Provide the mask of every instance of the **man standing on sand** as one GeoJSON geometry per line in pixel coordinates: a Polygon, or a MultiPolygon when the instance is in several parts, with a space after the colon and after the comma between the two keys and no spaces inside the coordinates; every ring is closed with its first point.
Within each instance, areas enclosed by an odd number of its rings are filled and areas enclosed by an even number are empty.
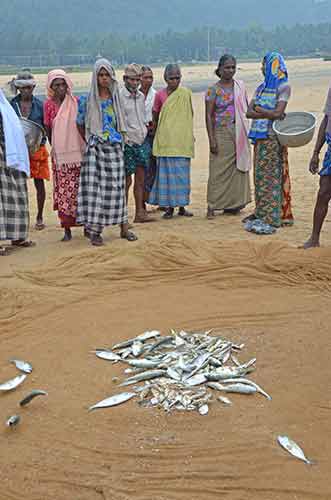
{"type": "Polygon", "coordinates": [[[134,188],[135,208],[136,210],[134,222],[139,223],[149,222],[153,219],[149,219],[145,209],[144,196],[145,169],[147,169],[149,165],[151,154],[151,147],[147,139],[147,123],[145,103],[145,97],[143,93],[138,90],[140,84],[142,71],[140,66],[133,63],[126,67],[124,73],[124,81],[125,87],[121,89],[121,101],[127,130],[124,151],[124,157],[126,173],[126,191],[127,199],[132,180],[132,176],[134,173],[134,188]]]}
{"type": "Polygon", "coordinates": [[[328,206],[331,199],[331,87],[330,87],[324,111],[324,117],[320,126],[315,148],[310,162],[309,169],[313,175],[317,173],[319,168],[319,155],[321,150],[325,143],[326,143],[328,147],[324,159],[322,168],[319,173],[320,177],[320,186],[314,211],[312,233],[309,239],[304,243],[303,248],[307,249],[320,246],[320,234],[324,220],[328,211],[328,206]]]}

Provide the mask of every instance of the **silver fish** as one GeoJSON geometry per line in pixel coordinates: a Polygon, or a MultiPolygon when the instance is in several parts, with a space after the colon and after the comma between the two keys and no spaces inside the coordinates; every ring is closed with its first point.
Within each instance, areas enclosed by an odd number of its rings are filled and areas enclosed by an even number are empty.
{"type": "Polygon", "coordinates": [[[165,336],[167,337],[163,337],[155,342],[149,349],[149,352],[151,352],[157,349],[163,345],[170,344],[168,343],[172,344],[173,342],[173,337],[171,336],[165,336]]]}
{"type": "Polygon", "coordinates": [[[218,400],[221,402],[226,405],[232,405],[232,404],[231,400],[226,397],[220,396],[219,395],[218,400]]]}
{"type": "Polygon", "coordinates": [[[132,345],[132,354],[136,357],[137,357],[143,352],[144,348],[144,346],[142,342],[140,341],[135,341],[132,345]]]}
{"type": "Polygon", "coordinates": [[[171,378],[177,381],[180,381],[181,379],[181,375],[176,369],[172,367],[168,367],[167,370],[167,375],[171,378]]]}
{"type": "Polygon", "coordinates": [[[20,360],[15,359],[11,359],[10,362],[14,364],[15,364],[16,368],[21,371],[27,374],[29,374],[31,373],[33,369],[31,365],[27,362],[20,360]]]}
{"type": "Polygon", "coordinates": [[[146,359],[129,359],[131,360],[126,360],[126,364],[127,363],[131,366],[135,367],[136,368],[146,368],[144,369],[150,368],[154,368],[158,366],[159,366],[160,362],[146,359]]]}
{"type": "Polygon", "coordinates": [[[203,404],[205,405],[200,406],[198,410],[200,414],[200,415],[204,416],[208,414],[209,410],[209,408],[207,404],[203,404]]]}
{"type": "Polygon", "coordinates": [[[110,351],[96,351],[95,353],[98,358],[110,361],[117,361],[121,360],[121,357],[117,354],[109,350],[110,351]]]}
{"type": "Polygon", "coordinates": [[[43,396],[48,396],[48,393],[42,390],[34,390],[19,402],[20,406],[24,406],[28,404],[33,399],[38,396],[45,395],[43,396]]]}
{"type": "Polygon", "coordinates": [[[7,419],[6,424],[8,427],[12,427],[17,426],[21,419],[22,418],[18,415],[13,415],[7,419]]]}
{"type": "Polygon", "coordinates": [[[10,391],[15,389],[25,380],[27,376],[26,374],[22,374],[0,385],[0,391],[10,391]]]}
{"type": "Polygon", "coordinates": [[[258,393],[259,393],[265,396],[268,400],[272,400],[272,397],[267,393],[257,384],[249,379],[243,378],[233,378],[235,379],[230,379],[222,380],[222,383],[241,383],[250,385],[256,388],[258,393]]]}
{"type": "Polygon", "coordinates": [[[89,411],[96,409],[103,408],[112,407],[123,403],[136,396],[136,393],[130,392],[123,392],[125,393],[120,393],[105,399],[101,401],[90,407],[89,406],[89,411]]]}
{"type": "Polygon", "coordinates": [[[186,375],[185,379],[188,379],[192,377],[201,369],[208,363],[208,359],[210,358],[212,354],[210,353],[204,353],[200,355],[199,355],[195,361],[194,362],[195,368],[192,372],[187,375],[186,375]]]}
{"type": "Polygon", "coordinates": [[[308,459],[305,455],[302,449],[292,440],[286,436],[278,436],[277,440],[280,445],[281,446],[292,455],[310,465],[314,464],[314,462],[308,459]]]}
{"type": "Polygon", "coordinates": [[[205,374],[197,374],[185,380],[185,384],[189,385],[190,386],[195,386],[200,385],[206,382],[207,380],[207,378],[205,374]]]}
{"type": "Polygon", "coordinates": [[[153,338],[160,337],[161,333],[158,331],[155,330],[151,331],[147,331],[142,334],[137,336],[134,340],[139,340],[144,342],[145,341],[153,338]]]}
{"type": "Polygon", "coordinates": [[[166,374],[166,370],[148,370],[141,373],[131,377],[126,380],[121,384],[119,385],[124,386],[125,386],[137,383],[138,382],[148,380],[155,378],[160,377],[166,374]]]}
{"type": "Polygon", "coordinates": [[[245,384],[240,383],[236,383],[234,384],[228,384],[223,387],[223,391],[230,393],[246,394],[249,395],[253,394],[257,392],[257,389],[253,386],[245,384]]]}

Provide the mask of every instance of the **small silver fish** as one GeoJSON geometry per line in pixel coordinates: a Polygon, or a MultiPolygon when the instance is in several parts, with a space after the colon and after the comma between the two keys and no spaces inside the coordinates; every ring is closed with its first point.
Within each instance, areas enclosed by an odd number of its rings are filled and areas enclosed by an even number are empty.
{"type": "Polygon", "coordinates": [[[209,410],[209,408],[207,404],[203,404],[205,405],[200,406],[198,410],[200,414],[200,415],[204,416],[208,414],[209,410]]]}
{"type": "Polygon", "coordinates": [[[20,406],[24,406],[28,404],[30,402],[36,397],[41,395],[48,396],[48,393],[42,390],[34,390],[19,402],[20,406]]]}
{"type": "Polygon", "coordinates": [[[302,449],[292,440],[286,436],[278,436],[277,440],[280,445],[281,446],[292,455],[310,465],[314,465],[314,462],[306,458],[306,457],[302,449]]]}
{"type": "Polygon", "coordinates": [[[174,380],[179,381],[181,380],[181,375],[176,369],[172,367],[168,367],[167,372],[168,377],[169,377],[174,380]]]}
{"type": "Polygon", "coordinates": [[[250,395],[256,393],[257,389],[253,386],[245,384],[240,383],[237,383],[233,384],[228,384],[224,386],[223,391],[230,393],[234,393],[250,395]]]}
{"type": "Polygon", "coordinates": [[[265,396],[268,400],[272,400],[272,397],[267,393],[257,384],[249,379],[243,378],[232,378],[234,379],[230,379],[222,380],[222,383],[242,383],[250,385],[256,388],[258,393],[259,393],[265,396]]]}
{"type": "Polygon", "coordinates": [[[146,371],[131,377],[126,380],[121,384],[119,385],[124,386],[134,384],[141,381],[148,380],[155,378],[160,377],[166,374],[166,370],[148,370],[146,371]]]}
{"type": "Polygon", "coordinates": [[[109,350],[110,351],[96,351],[96,353],[95,353],[98,358],[110,361],[117,361],[121,360],[121,357],[117,354],[109,350]]]}
{"type": "Polygon", "coordinates": [[[137,357],[143,352],[144,346],[142,342],[140,341],[135,341],[132,345],[132,354],[136,357],[137,357]]]}
{"type": "Polygon", "coordinates": [[[195,386],[200,385],[206,382],[207,380],[207,378],[205,374],[197,374],[185,380],[185,384],[189,385],[190,386],[195,386]]]}
{"type": "Polygon", "coordinates": [[[10,417],[9,417],[6,422],[6,426],[11,427],[13,427],[18,425],[21,419],[22,418],[18,415],[14,415],[10,417]]]}
{"type": "Polygon", "coordinates": [[[101,401],[90,407],[89,406],[89,411],[91,411],[95,409],[111,407],[116,406],[123,403],[136,396],[136,393],[130,392],[123,392],[125,393],[120,393],[105,399],[101,401]]]}
{"type": "Polygon", "coordinates": [[[232,405],[232,404],[231,400],[226,397],[219,396],[218,399],[221,402],[226,405],[232,405]]]}
{"type": "Polygon", "coordinates": [[[29,374],[31,373],[33,369],[31,365],[27,362],[20,360],[15,359],[11,359],[10,362],[14,364],[15,364],[16,368],[21,371],[27,374],[29,374]]]}
{"type": "Polygon", "coordinates": [[[10,391],[15,389],[25,380],[27,376],[26,374],[22,374],[0,385],[0,391],[10,391]]]}
{"type": "Polygon", "coordinates": [[[126,360],[126,363],[136,368],[146,368],[144,369],[150,368],[154,368],[161,364],[160,363],[159,361],[150,360],[146,359],[129,359],[131,360],[126,360]]]}

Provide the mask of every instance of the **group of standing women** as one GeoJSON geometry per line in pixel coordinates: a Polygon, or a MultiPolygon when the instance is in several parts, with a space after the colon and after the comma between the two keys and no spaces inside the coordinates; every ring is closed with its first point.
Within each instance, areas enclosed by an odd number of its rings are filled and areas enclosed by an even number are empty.
{"type": "Polygon", "coordinates": [[[216,71],[219,81],[208,89],[206,96],[206,123],[210,146],[210,171],[207,198],[208,206],[207,215],[209,219],[214,218],[216,209],[229,214],[236,214],[251,201],[249,171],[251,167],[251,157],[249,139],[254,145],[255,212],[244,220],[251,222],[249,229],[258,232],[263,228],[263,232],[270,232],[284,224],[293,224],[287,154],[287,148],[281,146],[272,128],[272,121],[285,117],[285,110],[291,93],[285,61],[280,54],[273,52],[264,56],[262,70],[265,80],[257,89],[250,103],[249,103],[244,83],[235,78],[236,60],[231,54],[223,56],[216,71]],[[253,120],[250,127],[249,119],[253,120]]]}
{"type": "MultiPolygon", "coordinates": [[[[29,223],[26,179],[29,174],[34,178],[38,208],[35,229],[44,229],[43,212],[45,200],[45,181],[50,178],[45,136],[38,151],[29,157],[18,117],[26,118],[44,126],[51,148],[54,208],[57,212],[64,231],[63,241],[71,241],[71,227],[83,226],[84,235],[97,247],[103,244],[102,232],[105,226],[120,225],[120,237],[132,242],[138,238],[129,230],[127,204],[132,174],[135,178],[134,190],[136,207],[135,222],[150,222],[145,203],[159,206],[165,219],[172,219],[176,207],[180,216],[193,216],[186,208],[190,202],[190,162],[194,155],[193,114],[191,91],[181,86],[181,70],[177,64],[168,64],[163,75],[167,86],[156,92],[153,87],[153,74],[151,68],[130,64],[124,72],[124,87],[120,89],[111,62],[100,58],[94,66],[90,91],[87,96],[75,98],[71,80],[63,70],[52,70],[47,77],[47,100],[43,103],[33,96],[35,81],[29,70],[22,71],[11,84],[17,94],[9,104],[0,90],[0,240],[11,240],[14,246],[33,246],[27,237],[29,223]]],[[[255,212],[244,219],[246,229],[261,234],[274,232],[280,226],[293,224],[287,148],[280,145],[272,126],[274,120],[283,119],[291,93],[285,61],[280,53],[270,52],[263,58],[262,69],[264,80],[249,103],[244,83],[235,78],[236,60],[231,54],[221,57],[216,73],[219,79],[206,93],[206,123],[210,148],[209,175],[207,195],[207,219],[213,219],[218,211],[233,215],[237,214],[251,201],[250,170],[252,162],[250,140],[254,146],[254,160],[255,212]]],[[[331,195],[330,182],[330,133],[331,90],[310,167],[313,174],[318,170],[318,154],[326,141],[329,146],[321,174],[321,186],[315,211],[313,234],[304,247],[319,246],[319,235],[331,195]]]]}

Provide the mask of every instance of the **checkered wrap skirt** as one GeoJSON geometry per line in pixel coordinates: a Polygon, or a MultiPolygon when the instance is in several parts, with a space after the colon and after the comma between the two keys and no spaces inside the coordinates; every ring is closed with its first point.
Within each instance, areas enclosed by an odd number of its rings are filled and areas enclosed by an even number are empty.
{"type": "Polygon", "coordinates": [[[0,161],[0,240],[17,240],[21,239],[25,240],[28,236],[29,222],[29,209],[28,202],[27,179],[26,174],[17,170],[5,166],[4,162],[0,161]]]}
{"type": "Polygon", "coordinates": [[[122,147],[120,144],[112,144],[108,142],[96,142],[95,144],[89,145],[84,157],[81,168],[78,196],[78,200],[77,223],[87,226],[96,226],[101,228],[104,226],[126,223],[128,220],[125,192],[125,171],[122,147]]]}

